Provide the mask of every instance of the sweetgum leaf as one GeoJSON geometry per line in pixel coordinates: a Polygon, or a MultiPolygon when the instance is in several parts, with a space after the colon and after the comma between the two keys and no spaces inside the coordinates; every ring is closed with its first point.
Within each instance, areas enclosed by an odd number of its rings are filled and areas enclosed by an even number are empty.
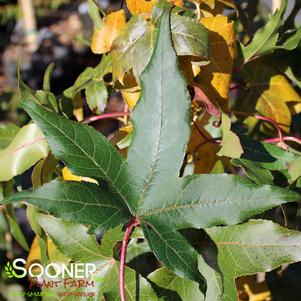
{"type": "Polygon", "coordinates": [[[180,276],[200,283],[203,293],[206,289],[206,285],[205,280],[198,270],[198,254],[179,232],[176,231],[162,223],[157,222],[153,223],[142,223],[143,230],[146,238],[149,244],[150,249],[155,253],[159,260],[161,260],[168,269],[180,276]]]}
{"type": "Polygon", "coordinates": [[[117,225],[126,221],[130,216],[126,207],[122,207],[123,203],[119,202],[113,194],[104,187],[101,188],[94,184],[83,182],[73,182],[69,181],[63,182],[54,181],[34,190],[28,190],[11,196],[3,201],[4,204],[19,201],[25,201],[42,209],[58,217],[61,217],[68,220],[90,225],[94,228],[100,227],[106,229],[117,225]]]}
{"type": "Polygon", "coordinates": [[[202,175],[185,177],[174,186],[172,192],[161,192],[161,199],[158,195],[159,202],[155,201],[145,204],[142,209],[141,218],[152,221],[159,221],[173,228],[180,229],[191,228],[204,228],[216,225],[230,225],[239,223],[251,217],[283,203],[296,201],[300,198],[299,194],[292,191],[271,186],[265,185],[260,186],[240,177],[224,174],[217,174],[207,175],[202,175]],[[217,189],[217,187],[222,187],[222,189],[217,189]]]}
{"type": "Polygon", "coordinates": [[[55,113],[51,112],[32,101],[22,100],[21,105],[33,119],[45,135],[51,149],[56,158],[64,161],[68,167],[74,174],[98,179],[107,181],[116,198],[123,200],[130,210],[130,206],[127,199],[131,199],[133,195],[130,186],[127,174],[126,175],[127,164],[114,147],[104,136],[91,127],[71,121],[55,113]]]}
{"type": "Polygon", "coordinates": [[[134,131],[131,144],[129,149],[127,161],[134,178],[135,178],[139,194],[139,198],[135,206],[138,213],[142,204],[148,201],[153,202],[154,198],[161,184],[168,179],[176,179],[179,175],[179,171],[183,161],[190,132],[190,96],[186,88],[186,83],[177,66],[177,57],[172,45],[169,14],[165,12],[162,17],[158,38],[154,53],[150,62],[143,73],[141,77],[142,94],[133,111],[133,121],[134,131]]]}
{"type": "Polygon", "coordinates": [[[207,232],[218,248],[217,259],[220,270],[222,274],[224,287],[222,297],[222,301],[232,301],[237,299],[237,293],[235,285],[235,278],[244,275],[249,275],[261,272],[270,271],[283,264],[287,264],[301,260],[301,232],[286,229],[270,221],[260,220],[253,220],[243,224],[225,227],[215,227],[205,230],[207,232]]]}

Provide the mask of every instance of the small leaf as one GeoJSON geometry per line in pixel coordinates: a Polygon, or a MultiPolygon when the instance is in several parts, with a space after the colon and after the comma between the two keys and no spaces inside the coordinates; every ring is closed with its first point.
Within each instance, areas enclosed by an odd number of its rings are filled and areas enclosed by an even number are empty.
{"type": "Polygon", "coordinates": [[[258,164],[252,161],[243,159],[233,159],[232,158],[231,163],[236,166],[241,166],[245,171],[248,177],[252,180],[257,184],[262,185],[266,184],[273,185],[274,183],[274,178],[272,174],[269,170],[263,168],[258,164]]]}
{"type": "MultiPolygon", "coordinates": [[[[158,30],[153,23],[147,22],[142,16],[136,16],[131,18],[121,36],[115,40],[112,48],[113,80],[122,78],[125,73],[132,69],[135,77],[138,81],[141,74],[151,59],[158,33],[158,30]]],[[[188,55],[201,57],[203,59],[207,59],[209,54],[208,32],[202,24],[199,24],[190,18],[172,14],[171,17],[171,25],[172,37],[176,51],[178,55],[188,55]]]]}
{"type": "Polygon", "coordinates": [[[165,268],[160,268],[148,275],[148,279],[150,280],[158,286],[157,293],[159,297],[167,298],[169,300],[176,300],[180,297],[182,301],[189,301],[196,300],[200,301],[204,300],[204,295],[200,291],[197,283],[194,282],[175,275],[169,271],[165,268]]]}
{"type": "Polygon", "coordinates": [[[126,17],[123,9],[119,10],[120,11],[113,12],[105,17],[104,21],[104,25],[101,29],[95,28],[94,33],[92,39],[91,49],[93,53],[100,54],[106,53],[106,52],[110,51],[112,45],[114,40],[119,36],[123,29],[126,24],[126,17]]]}
{"type": "Polygon", "coordinates": [[[252,41],[246,46],[242,46],[243,56],[246,64],[252,58],[256,56],[261,56],[271,51],[275,48],[279,35],[278,31],[279,27],[283,24],[283,18],[287,5],[287,0],[282,0],[280,9],[275,13],[267,23],[267,24],[257,31],[253,37],[252,41]]]}
{"type": "Polygon", "coordinates": [[[44,137],[42,133],[35,124],[29,124],[20,129],[20,130],[13,139],[11,143],[4,149],[0,150],[0,181],[7,181],[18,175],[23,173],[41,159],[47,156],[48,152],[48,147],[44,137]]]}
{"type": "Polygon", "coordinates": [[[219,156],[226,156],[232,158],[240,158],[240,157],[243,153],[243,151],[239,138],[235,133],[231,131],[231,120],[227,115],[223,113],[222,116],[222,121],[221,126],[222,132],[223,134],[221,143],[222,147],[218,153],[216,154],[219,156]]]}
{"type": "Polygon", "coordinates": [[[107,88],[103,80],[99,80],[101,81],[93,81],[89,84],[86,87],[85,91],[87,102],[91,110],[91,111],[95,112],[99,114],[104,111],[107,102],[108,96],[107,88]]]}
{"type": "Polygon", "coordinates": [[[288,172],[291,178],[291,182],[293,182],[299,178],[300,176],[301,178],[301,156],[300,156],[295,159],[289,162],[288,162],[287,166],[288,168],[288,172]]]}

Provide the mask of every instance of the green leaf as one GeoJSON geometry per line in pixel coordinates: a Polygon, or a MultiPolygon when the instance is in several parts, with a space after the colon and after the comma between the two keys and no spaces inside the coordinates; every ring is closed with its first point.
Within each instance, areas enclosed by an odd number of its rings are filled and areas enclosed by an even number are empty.
{"type": "Polygon", "coordinates": [[[241,160],[253,161],[253,164],[257,164],[261,167],[268,170],[277,171],[283,173],[286,177],[290,179],[290,176],[288,170],[288,163],[299,157],[295,153],[281,149],[281,148],[269,143],[265,143],[249,139],[244,136],[240,138],[244,151],[241,160]]]}
{"type": "Polygon", "coordinates": [[[54,66],[54,63],[50,63],[52,64],[49,64],[46,70],[44,75],[43,86],[43,90],[46,92],[51,92],[51,78],[54,66]]]}
{"type": "Polygon", "coordinates": [[[29,247],[23,233],[17,220],[14,212],[14,207],[13,209],[12,205],[7,205],[6,208],[6,212],[8,223],[9,223],[10,231],[12,235],[24,250],[29,251],[29,247]]]}
{"type": "Polygon", "coordinates": [[[100,247],[97,242],[95,236],[91,235],[87,235],[87,230],[84,226],[65,221],[48,215],[36,213],[36,220],[44,230],[49,235],[51,239],[58,248],[64,254],[69,258],[71,258],[76,261],[83,262],[92,262],[105,259],[105,257],[101,255],[100,251],[100,247]],[[62,233],[68,233],[68,235],[62,235],[62,233]]]}
{"type": "Polygon", "coordinates": [[[293,49],[297,48],[300,43],[301,37],[301,28],[299,28],[294,31],[295,32],[290,32],[289,35],[283,43],[283,44],[276,47],[278,49],[291,50],[295,50],[293,49]]]}
{"type": "Polygon", "coordinates": [[[6,123],[8,124],[0,124],[0,149],[2,149],[8,146],[12,141],[14,137],[15,137],[19,130],[19,127],[11,123],[6,123]]]}
{"type": "Polygon", "coordinates": [[[88,0],[88,13],[93,22],[94,28],[96,29],[100,29],[102,28],[104,23],[101,17],[100,17],[98,5],[92,0],[88,0]]]}
{"type": "Polygon", "coordinates": [[[259,163],[256,163],[250,160],[240,159],[232,159],[231,162],[233,165],[242,167],[245,171],[248,177],[257,184],[262,185],[266,184],[273,185],[274,183],[274,178],[272,174],[269,170],[262,168],[259,163]]]}
{"type": "MultiPolygon", "coordinates": [[[[96,293],[95,299],[102,300],[105,295],[105,300],[114,301],[120,298],[118,274],[119,270],[119,262],[114,259],[112,249],[119,239],[122,232],[120,226],[107,231],[101,242],[101,247],[97,244],[95,236],[87,234],[86,228],[82,225],[72,223],[55,218],[40,214],[37,219],[59,250],[60,250],[74,261],[94,263],[97,269],[88,280],[90,283],[94,279],[94,288],[91,290],[96,293]]],[[[126,267],[125,272],[125,280],[127,300],[134,301],[138,300],[145,301],[154,301],[158,300],[149,283],[144,278],[137,274],[131,269],[126,267]]],[[[64,289],[60,287],[58,291],[74,292],[72,293],[83,292],[89,292],[92,288],[77,288],[73,287],[64,289]]],[[[70,300],[70,296],[65,296],[58,300],[70,300]]],[[[50,288],[51,292],[56,288],[50,288]]]]}
{"type": "Polygon", "coordinates": [[[120,200],[130,208],[132,208],[128,202],[133,196],[129,181],[129,177],[126,173],[127,165],[123,158],[119,155],[117,151],[104,136],[92,127],[74,122],[47,110],[34,102],[22,100],[21,105],[33,119],[44,133],[51,149],[56,158],[64,161],[67,165],[71,172],[77,175],[89,177],[107,181],[116,196],[113,197],[120,200]]]}
{"type": "Polygon", "coordinates": [[[278,225],[270,221],[258,220],[252,220],[247,223],[239,225],[224,227],[214,227],[206,230],[210,237],[214,242],[218,248],[217,259],[223,278],[224,287],[222,300],[227,301],[232,301],[237,299],[237,294],[234,279],[240,276],[254,274],[260,272],[270,271],[278,267],[283,264],[287,264],[301,260],[301,233],[297,231],[289,230],[278,225]]]}
{"type": "Polygon", "coordinates": [[[152,223],[148,222],[142,224],[143,231],[151,249],[160,261],[171,271],[181,277],[190,279],[199,283],[203,292],[206,290],[206,284],[203,277],[198,270],[198,253],[188,243],[181,234],[162,223],[156,221],[152,223]]]}
{"type": "Polygon", "coordinates": [[[19,201],[19,202],[26,201],[31,204],[58,217],[60,217],[70,221],[91,225],[93,229],[98,228],[106,229],[117,225],[126,221],[130,216],[126,209],[115,199],[114,195],[104,187],[99,187],[94,184],[83,182],[62,182],[54,181],[39,188],[18,193],[13,195],[2,202],[4,204],[19,201]]]}
{"type": "Polygon", "coordinates": [[[215,174],[207,175],[203,175],[186,177],[173,188],[173,194],[167,194],[162,191],[163,196],[160,200],[160,203],[155,202],[149,203],[143,207],[141,218],[159,221],[172,228],[183,229],[192,227],[197,228],[204,228],[216,225],[229,225],[239,223],[251,217],[283,203],[296,201],[300,198],[299,194],[289,190],[266,185],[259,186],[243,178],[225,174],[215,174]],[[222,187],[222,189],[217,189],[217,187],[222,187]]]}
{"type": "MultiPolygon", "coordinates": [[[[137,80],[150,61],[158,34],[158,29],[154,26],[158,23],[154,20],[155,24],[148,22],[141,16],[134,16],[129,21],[122,35],[115,40],[112,47],[113,79],[114,80],[121,78],[124,74],[132,69],[137,80]]],[[[172,14],[171,19],[171,25],[172,37],[175,49],[178,55],[190,55],[208,59],[209,53],[209,37],[207,29],[200,23],[188,17],[172,14]]]]}
{"type": "Polygon", "coordinates": [[[275,49],[276,44],[278,40],[279,35],[278,31],[279,27],[283,24],[283,18],[287,5],[287,0],[282,0],[280,9],[272,16],[268,23],[256,32],[252,40],[248,45],[244,47],[242,46],[244,60],[246,64],[251,58],[257,56],[261,56],[275,49]]]}
{"type": "Polygon", "coordinates": [[[149,62],[155,45],[156,37],[156,31],[154,31],[152,25],[141,16],[133,16],[127,24],[122,34],[114,40],[111,50],[113,74],[113,81],[122,77],[127,72],[132,69],[134,74],[137,79],[149,62]]]}
{"type": "Polygon", "coordinates": [[[105,84],[103,80],[99,81],[98,81],[93,80],[90,84],[89,83],[85,89],[85,91],[87,102],[91,111],[95,112],[99,114],[104,111],[106,103],[107,103],[108,95],[107,89],[105,84]]]}
{"type": "Polygon", "coordinates": [[[71,98],[75,103],[75,97],[81,90],[85,90],[86,99],[90,109],[94,112],[98,114],[104,111],[105,106],[107,102],[108,96],[107,88],[103,78],[108,73],[112,72],[111,58],[110,55],[103,55],[101,62],[94,68],[88,67],[80,74],[73,85],[64,91],[64,95],[69,98],[71,98]]]}
{"type": "Polygon", "coordinates": [[[291,182],[293,182],[299,178],[300,176],[301,178],[301,156],[300,156],[295,159],[287,163],[288,172],[291,178],[291,182]]]}
{"type": "Polygon", "coordinates": [[[243,153],[243,151],[239,138],[235,133],[231,131],[231,120],[226,114],[222,113],[222,122],[221,127],[223,135],[222,137],[222,141],[221,143],[222,147],[217,154],[219,156],[226,156],[232,158],[240,158],[240,157],[243,153]]]}
{"type": "Polygon", "coordinates": [[[158,287],[156,290],[159,297],[162,297],[168,300],[176,300],[189,301],[196,300],[200,301],[204,300],[204,295],[200,291],[197,283],[180,277],[175,275],[165,268],[160,268],[148,275],[148,279],[155,283],[158,287]]]}
{"type": "Polygon", "coordinates": [[[48,152],[48,147],[44,137],[42,133],[39,129],[35,124],[29,124],[20,129],[20,130],[9,145],[4,149],[0,150],[0,181],[7,181],[18,175],[23,173],[41,159],[47,156],[48,152]]]}
{"type": "Polygon", "coordinates": [[[172,14],[171,19],[171,28],[173,41],[174,45],[177,55],[189,55],[198,57],[208,59],[209,55],[209,37],[207,29],[199,22],[189,17],[185,17],[178,15],[172,14]]]}
{"type": "Polygon", "coordinates": [[[184,158],[186,146],[190,135],[190,96],[186,88],[186,83],[177,66],[177,59],[175,51],[173,49],[169,27],[169,13],[164,13],[162,17],[159,35],[154,53],[151,61],[143,73],[140,79],[142,88],[141,96],[134,109],[132,118],[133,122],[134,131],[127,158],[132,174],[136,181],[136,185],[140,196],[135,206],[138,215],[143,202],[154,202],[154,196],[158,194],[161,183],[169,179],[177,179],[184,158]]]}

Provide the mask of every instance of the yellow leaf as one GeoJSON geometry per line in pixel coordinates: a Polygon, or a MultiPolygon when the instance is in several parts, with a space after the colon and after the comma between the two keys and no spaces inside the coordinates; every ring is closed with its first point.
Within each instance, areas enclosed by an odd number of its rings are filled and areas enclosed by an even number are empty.
{"type": "MultiPolygon", "coordinates": [[[[150,15],[153,7],[157,2],[159,0],[126,0],[126,3],[129,10],[132,15],[150,15]]],[[[169,0],[169,2],[177,6],[183,6],[183,0],[169,0]]]]}
{"type": "MultiPolygon", "coordinates": [[[[29,269],[30,265],[34,263],[42,261],[41,260],[41,251],[40,247],[39,242],[41,238],[39,236],[35,236],[34,240],[33,240],[26,262],[26,269],[29,269]]],[[[47,238],[47,252],[49,259],[50,262],[61,263],[68,263],[70,260],[62,253],[58,250],[54,244],[50,239],[51,238],[47,238]]],[[[37,271],[38,267],[34,269],[33,268],[33,272],[37,271]]]]}
{"type": "Polygon", "coordinates": [[[126,0],[126,3],[129,10],[132,15],[149,14],[151,13],[152,8],[155,4],[158,1],[156,0],[126,0]]]}
{"type": "Polygon", "coordinates": [[[211,49],[210,64],[201,67],[200,75],[197,78],[197,82],[201,85],[203,90],[209,99],[218,103],[224,111],[228,111],[228,96],[232,73],[233,63],[235,52],[234,22],[228,20],[227,16],[217,16],[215,17],[202,18],[201,23],[209,30],[211,49]]]}
{"type": "Polygon", "coordinates": [[[110,51],[111,46],[113,42],[120,34],[126,24],[126,18],[125,13],[123,9],[112,13],[106,16],[104,20],[104,26],[100,29],[95,28],[92,40],[91,47],[92,52],[98,54],[102,54],[110,51]]]}
{"type": "Polygon", "coordinates": [[[268,60],[261,59],[249,64],[245,71],[247,84],[247,88],[239,97],[236,105],[234,106],[240,111],[247,112],[253,114],[255,108],[259,113],[276,121],[285,132],[289,132],[291,121],[291,113],[298,113],[301,105],[301,98],[283,74],[281,74],[276,70],[272,68],[268,60]]]}
{"type": "MultiPolygon", "coordinates": [[[[216,144],[208,142],[206,144],[206,141],[199,132],[195,124],[192,128],[191,134],[187,150],[188,156],[192,158],[194,165],[194,173],[198,174],[203,173],[208,173],[212,170],[216,163],[219,159],[216,154],[219,148],[220,147],[216,144]]],[[[208,122],[210,116],[207,114],[201,121],[197,121],[197,125],[199,129],[201,129],[204,134],[208,139],[212,139],[209,133],[207,133],[204,127],[208,122]]]]}
{"type": "Polygon", "coordinates": [[[234,0],[188,0],[191,2],[195,4],[196,6],[199,5],[202,12],[205,17],[214,16],[219,15],[217,14],[222,14],[225,7],[236,9],[236,6],[234,0]]]}
{"type": "Polygon", "coordinates": [[[138,87],[133,87],[135,88],[126,89],[122,89],[121,92],[122,96],[124,100],[127,104],[130,109],[132,110],[136,104],[140,96],[141,92],[140,88],[138,87]]]}
{"type": "Polygon", "coordinates": [[[62,175],[64,180],[69,181],[81,181],[93,183],[98,184],[98,182],[94,179],[87,177],[83,177],[72,174],[68,168],[66,167],[65,166],[62,170],[62,175]]]}

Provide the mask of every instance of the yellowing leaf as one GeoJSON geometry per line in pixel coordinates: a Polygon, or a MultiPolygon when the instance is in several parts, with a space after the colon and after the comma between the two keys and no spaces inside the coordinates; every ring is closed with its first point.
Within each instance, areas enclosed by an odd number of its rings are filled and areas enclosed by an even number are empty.
{"type": "MultiPolygon", "coordinates": [[[[39,236],[35,236],[34,240],[33,240],[26,262],[26,266],[25,264],[26,269],[29,269],[30,265],[37,262],[41,262],[41,252],[40,243],[39,243],[41,239],[39,236]]],[[[48,238],[47,241],[47,252],[50,262],[55,263],[68,263],[70,260],[62,253],[58,250],[52,241],[48,238]]],[[[38,274],[38,267],[37,267],[33,269],[33,273],[37,272],[38,274]]]]}
{"type": "MultiPolygon", "coordinates": [[[[216,163],[219,158],[218,158],[216,154],[219,148],[217,144],[206,142],[205,138],[200,134],[196,126],[194,125],[191,132],[190,138],[187,149],[188,155],[192,157],[194,165],[194,173],[198,174],[203,173],[208,173],[212,170],[216,163]]],[[[197,121],[197,125],[199,129],[201,129],[204,134],[209,139],[213,139],[208,132],[204,129],[204,125],[208,124],[209,115],[208,113],[206,118],[205,116],[201,121],[197,121]]]]}
{"type": "Polygon", "coordinates": [[[140,96],[141,92],[140,88],[138,87],[133,87],[135,88],[126,89],[122,89],[121,92],[122,96],[124,100],[127,104],[130,109],[132,110],[137,102],[140,96]]]}
{"type": "Polygon", "coordinates": [[[129,10],[132,15],[149,14],[151,13],[152,8],[155,4],[158,1],[156,0],[126,0],[126,3],[129,10]]]}
{"type": "Polygon", "coordinates": [[[201,67],[201,71],[197,78],[197,82],[201,85],[204,92],[211,101],[219,103],[222,109],[228,111],[228,96],[232,73],[233,62],[235,53],[234,23],[224,16],[217,16],[215,17],[202,18],[201,23],[209,30],[211,49],[210,64],[201,67]]]}
{"type": "Polygon", "coordinates": [[[270,66],[269,61],[262,60],[258,60],[249,64],[245,71],[245,77],[248,84],[247,89],[242,92],[235,104],[235,110],[254,114],[256,109],[259,113],[276,121],[284,131],[288,132],[291,122],[291,114],[300,112],[301,108],[301,98],[300,96],[291,85],[284,75],[280,74],[270,66]]]}
{"type": "Polygon", "coordinates": [[[104,25],[101,29],[95,28],[92,40],[91,47],[92,52],[98,54],[102,54],[110,51],[111,46],[113,42],[120,34],[122,30],[126,24],[126,17],[123,9],[118,11],[114,12],[105,17],[104,25]]]}
{"type": "Polygon", "coordinates": [[[66,167],[65,166],[62,170],[62,175],[64,180],[69,181],[81,181],[93,183],[98,184],[98,182],[94,179],[87,177],[82,177],[72,174],[68,168],[66,167]]]}
{"type": "MultiPolygon", "coordinates": [[[[158,1],[159,0],[126,0],[126,3],[129,10],[132,15],[150,15],[153,7],[158,1]]],[[[183,6],[183,0],[169,0],[169,2],[177,6],[183,6]]]]}

